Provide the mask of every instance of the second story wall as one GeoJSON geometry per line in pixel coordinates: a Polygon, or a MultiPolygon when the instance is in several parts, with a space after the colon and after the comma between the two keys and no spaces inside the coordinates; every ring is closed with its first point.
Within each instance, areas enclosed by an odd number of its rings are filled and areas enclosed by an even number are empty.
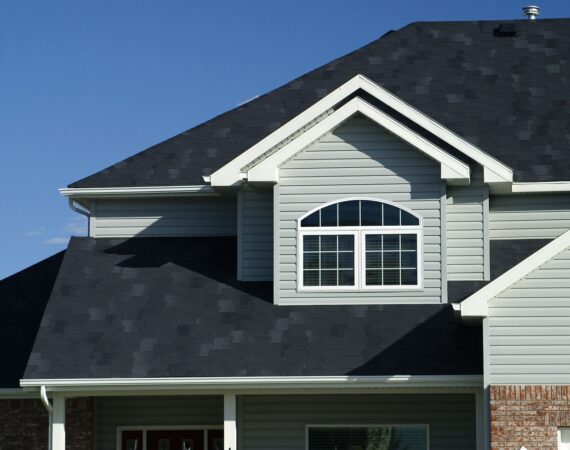
{"type": "Polygon", "coordinates": [[[276,254],[275,261],[278,267],[276,279],[276,292],[279,304],[330,303],[438,303],[442,301],[442,261],[441,218],[442,204],[445,200],[445,192],[440,177],[440,168],[438,164],[374,123],[364,118],[352,118],[286,163],[280,168],[276,210],[277,221],[276,254]],[[388,290],[381,292],[298,292],[297,287],[297,219],[311,210],[328,202],[357,197],[367,197],[394,202],[412,210],[423,218],[423,288],[412,290],[388,290]]]}
{"type": "Polygon", "coordinates": [[[238,197],[238,279],[245,281],[271,281],[273,277],[273,188],[253,189],[245,185],[238,197]]]}
{"type": "Polygon", "coordinates": [[[446,216],[447,220],[447,274],[448,280],[482,280],[489,279],[490,274],[489,247],[489,231],[488,227],[489,213],[489,192],[487,187],[483,182],[482,170],[473,170],[471,186],[450,186],[447,190],[446,216]]]}
{"type": "Polygon", "coordinates": [[[97,200],[92,202],[90,229],[91,237],[114,237],[125,238],[138,236],[143,237],[176,236],[233,236],[237,235],[236,204],[236,197],[199,197],[182,199],[136,199],[114,200],[97,200]]]}
{"type": "Polygon", "coordinates": [[[554,239],[570,228],[570,193],[566,194],[522,194],[503,196],[492,196],[490,200],[490,239],[554,239]]]}
{"type": "Polygon", "coordinates": [[[495,384],[545,384],[568,383],[570,370],[570,250],[566,249],[555,257],[506,290],[490,302],[489,309],[488,328],[490,383],[495,384]]]}

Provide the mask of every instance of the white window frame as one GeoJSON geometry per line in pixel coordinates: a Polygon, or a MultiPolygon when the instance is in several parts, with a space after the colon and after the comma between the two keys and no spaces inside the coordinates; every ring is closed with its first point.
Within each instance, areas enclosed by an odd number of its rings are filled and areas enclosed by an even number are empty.
{"type": "Polygon", "coordinates": [[[352,197],[339,199],[322,204],[306,213],[297,220],[297,292],[369,292],[418,290],[423,288],[423,221],[422,217],[405,207],[396,203],[379,198],[363,197],[352,197]],[[365,259],[365,236],[371,234],[415,234],[417,238],[417,285],[378,285],[366,286],[365,281],[366,264],[365,259]],[[304,244],[304,237],[310,235],[354,235],[354,286],[304,286],[303,254],[304,244]],[[302,220],[317,211],[331,205],[343,202],[356,200],[377,202],[391,205],[412,215],[418,219],[420,225],[408,226],[347,226],[301,227],[302,220]]]}
{"type": "Polygon", "coordinates": [[[426,431],[426,439],[427,445],[426,450],[430,450],[430,425],[426,423],[408,423],[404,424],[400,423],[367,424],[366,424],[307,424],[305,428],[305,450],[309,450],[309,432],[310,428],[359,428],[382,427],[424,427],[426,431]]]}
{"type": "Polygon", "coordinates": [[[558,427],[557,430],[557,438],[558,444],[557,446],[559,450],[562,450],[562,430],[565,429],[567,430],[570,429],[570,427],[558,427]]]}

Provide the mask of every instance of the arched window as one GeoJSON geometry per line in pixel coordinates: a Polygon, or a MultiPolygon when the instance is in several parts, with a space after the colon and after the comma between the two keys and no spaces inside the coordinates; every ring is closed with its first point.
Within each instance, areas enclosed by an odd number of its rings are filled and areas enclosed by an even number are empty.
{"type": "Polygon", "coordinates": [[[298,290],[323,290],[336,289],[365,290],[419,288],[421,284],[421,230],[422,220],[417,214],[390,202],[373,199],[347,199],[324,205],[306,214],[298,220],[298,290]]]}

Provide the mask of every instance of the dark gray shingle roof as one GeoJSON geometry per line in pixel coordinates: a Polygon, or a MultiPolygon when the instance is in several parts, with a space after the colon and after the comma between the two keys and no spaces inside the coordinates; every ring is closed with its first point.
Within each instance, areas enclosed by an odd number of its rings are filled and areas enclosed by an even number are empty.
{"type": "Polygon", "coordinates": [[[22,377],[47,303],[63,259],[64,252],[60,252],[0,281],[0,388],[14,388],[19,387],[19,381],[22,377]]]}
{"type": "Polygon", "coordinates": [[[236,281],[236,238],[139,238],[127,240],[73,238],[70,243],[26,369],[25,378],[182,377],[245,376],[444,374],[481,374],[481,328],[464,326],[449,305],[296,306],[292,307],[272,305],[272,283],[241,283],[236,281]]]}
{"type": "Polygon", "coordinates": [[[202,176],[210,174],[358,73],[365,75],[514,169],[516,181],[545,181],[566,180],[570,178],[570,35],[570,19],[545,19],[534,22],[513,20],[517,35],[498,37],[494,31],[503,21],[413,23],[311,72],[271,92],[99,172],[73,183],[70,187],[94,187],[203,184],[202,176]]]}

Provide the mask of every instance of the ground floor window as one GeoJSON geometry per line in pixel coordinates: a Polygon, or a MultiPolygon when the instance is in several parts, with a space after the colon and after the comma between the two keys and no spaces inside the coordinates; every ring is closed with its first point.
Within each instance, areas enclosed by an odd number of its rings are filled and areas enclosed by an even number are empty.
{"type": "Polygon", "coordinates": [[[308,427],[308,450],[428,450],[428,425],[357,425],[353,426],[337,425],[317,425],[308,427]]]}
{"type": "Polygon", "coordinates": [[[558,433],[559,449],[562,450],[570,450],[570,428],[568,427],[563,427],[565,428],[560,428],[558,429],[558,433]]]}
{"type": "Polygon", "coordinates": [[[117,450],[223,450],[223,430],[210,427],[183,427],[119,427],[118,432],[118,441],[117,450]]]}

